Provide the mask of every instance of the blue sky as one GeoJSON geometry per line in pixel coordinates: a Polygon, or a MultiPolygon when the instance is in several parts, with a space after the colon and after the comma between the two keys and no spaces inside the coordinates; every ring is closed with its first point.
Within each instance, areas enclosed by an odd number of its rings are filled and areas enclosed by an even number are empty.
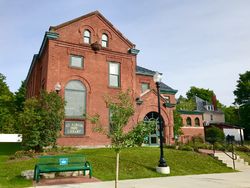
{"type": "Polygon", "coordinates": [[[46,0],[40,1],[24,0],[20,1],[8,0],[0,0],[0,72],[4,74],[7,78],[7,83],[12,91],[16,91],[19,88],[21,81],[25,79],[34,53],[38,53],[44,34],[50,26],[57,25],[96,10],[98,10],[120,31],[141,50],[137,60],[138,65],[154,70],[158,70],[163,73],[163,81],[173,88],[178,90],[177,96],[184,95],[191,86],[200,87],[213,90],[221,102],[226,105],[230,105],[234,100],[233,92],[240,74],[250,69],[250,1],[246,0],[187,0],[183,1],[177,0],[128,0],[124,1],[120,0],[75,0],[71,1],[65,0],[46,0]]]}

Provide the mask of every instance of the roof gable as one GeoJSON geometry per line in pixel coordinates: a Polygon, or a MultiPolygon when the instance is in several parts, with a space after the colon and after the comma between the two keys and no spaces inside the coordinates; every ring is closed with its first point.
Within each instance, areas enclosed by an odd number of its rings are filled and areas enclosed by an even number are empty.
{"type": "MultiPolygon", "coordinates": [[[[152,76],[153,77],[156,72],[156,71],[151,70],[140,66],[136,66],[136,74],[148,76],[152,76]]],[[[161,82],[160,85],[160,90],[161,94],[167,94],[167,93],[171,94],[175,94],[179,91],[177,90],[176,90],[165,84],[166,83],[161,82]]],[[[161,72],[160,74],[162,74],[161,72]]]]}
{"type": "Polygon", "coordinates": [[[69,25],[73,23],[87,18],[92,16],[96,16],[101,20],[114,32],[124,41],[132,48],[136,47],[135,46],[135,44],[134,44],[125,37],[119,30],[115,28],[113,24],[109,21],[98,11],[94,11],[94,12],[89,13],[85,15],[79,17],[66,22],[58,25],[56,26],[50,26],[49,31],[55,31],[69,25]]]}

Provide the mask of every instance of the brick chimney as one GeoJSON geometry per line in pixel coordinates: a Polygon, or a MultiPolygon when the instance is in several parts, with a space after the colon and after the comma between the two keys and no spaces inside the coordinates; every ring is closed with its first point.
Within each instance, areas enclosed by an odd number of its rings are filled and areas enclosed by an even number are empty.
{"type": "Polygon", "coordinates": [[[217,111],[217,101],[216,96],[217,95],[213,94],[212,99],[212,104],[214,107],[214,111],[217,111]]]}

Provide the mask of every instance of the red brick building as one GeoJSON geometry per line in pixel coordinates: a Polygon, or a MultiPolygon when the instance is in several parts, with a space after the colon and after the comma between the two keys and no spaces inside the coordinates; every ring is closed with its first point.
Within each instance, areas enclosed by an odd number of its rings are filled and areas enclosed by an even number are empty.
{"type": "Polygon", "coordinates": [[[186,143],[192,139],[192,137],[198,136],[204,138],[204,134],[203,117],[203,112],[195,111],[178,110],[181,115],[183,125],[181,128],[183,134],[180,136],[179,141],[183,143],[186,143]]]}
{"type": "MultiPolygon", "coordinates": [[[[65,111],[66,118],[62,125],[61,135],[58,141],[58,145],[99,146],[109,144],[109,140],[104,135],[92,131],[92,126],[90,122],[84,118],[84,114],[93,115],[97,113],[101,116],[102,123],[109,126],[109,110],[106,106],[103,97],[106,95],[115,95],[121,91],[131,90],[131,96],[134,102],[135,112],[128,125],[128,129],[135,125],[139,121],[147,120],[153,118],[158,118],[156,87],[152,77],[156,72],[137,66],[137,55],[139,51],[134,47],[136,46],[121,34],[103,15],[96,11],[56,26],[50,27],[48,32],[46,32],[40,49],[38,54],[34,55],[26,80],[27,88],[27,97],[39,95],[40,90],[54,91],[56,88],[60,96],[64,98],[66,102],[65,111]]],[[[167,143],[173,143],[173,105],[171,105],[176,103],[175,98],[176,91],[161,82],[161,102],[162,118],[164,121],[164,141],[167,143]]],[[[149,135],[147,142],[150,144],[159,144],[157,130],[155,134],[149,135]]]]}

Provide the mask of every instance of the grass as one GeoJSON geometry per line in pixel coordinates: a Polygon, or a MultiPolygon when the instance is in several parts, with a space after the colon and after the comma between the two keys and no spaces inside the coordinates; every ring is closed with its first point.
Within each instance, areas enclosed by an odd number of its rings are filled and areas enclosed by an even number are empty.
{"type": "Polygon", "coordinates": [[[9,156],[14,154],[18,149],[19,151],[21,147],[19,143],[0,143],[0,188],[27,187],[32,185],[32,182],[21,177],[21,171],[31,169],[35,168],[34,167],[34,163],[35,163],[34,159],[30,160],[22,161],[10,161],[8,160],[9,156]]]}
{"type": "MultiPolygon", "coordinates": [[[[171,170],[171,176],[183,175],[198,174],[212,173],[233,172],[233,170],[225,166],[225,165],[209,156],[200,154],[194,152],[186,151],[182,151],[170,149],[164,149],[165,158],[171,170]]],[[[131,148],[123,150],[120,155],[120,179],[136,179],[141,178],[160,177],[165,176],[160,174],[156,173],[155,168],[158,164],[159,158],[159,148],[148,148],[145,147],[141,148],[131,148]]],[[[87,149],[78,151],[78,153],[84,153],[91,162],[93,166],[94,176],[102,180],[114,180],[115,170],[115,154],[113,150],[109,149],[87,149]]]]}
{"type": "Polygon", "coordinates": [[[250,152],[248,152],[236,151],[236,152],[240,157],[244,159],[244,161],[248,162],[250,165],[250,152]]]}
{"type": "MultiPolygon", "coordinates": [[[[168,149],[164,149],[165,158],[171,169],[171,176],[197,174],[212,173],[233,172],[233,170],[227,167],[218,161],[215,160],[211,157],[193,152],[168,149]]],[[[142,148],[130,148],[123,150],[120,155],[120,179],[150,178],[151,177],[160,177],[164,176],[155,172],[155,167],[157,166],[159,158],[159,148],[150,148],[144,147],[142,148]]],[[[14,153],[21,146],[11,146],[11,144],[7,147],[6,145],[4,152],[1,149],[0,162],[0,188],[10,188],[14,187],[18,188],[32,186],[32,181],[23,179],[20,175],[23,170],[33,169],[37,159],[21,160],[8,160],[8,156],[14,153]]],[[[103,148],[101,149],[86,149],[78,150],[77,153],[82,153],[86,155],[88,160],[90,161],[93,167],[93,176],[104,181],[110,180],[114,180],[115,176],[115,152],[111,149],[103,148]]]]}

